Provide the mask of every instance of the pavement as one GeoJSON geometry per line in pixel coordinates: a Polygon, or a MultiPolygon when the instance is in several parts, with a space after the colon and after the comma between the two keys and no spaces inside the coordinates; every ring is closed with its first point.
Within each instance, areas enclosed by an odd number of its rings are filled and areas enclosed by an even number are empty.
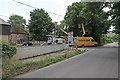
{"type": "Polygon", "coordinates": [[[117,43],[114,43],[106,45],[102,47],[85,48],[89,50],[88,51],[82,54],[78,55],[66,60],[49,66],[29,73],[18,76],[15,78],[118,78],[118,47],[113,47],[117,45],[117,43]]]}

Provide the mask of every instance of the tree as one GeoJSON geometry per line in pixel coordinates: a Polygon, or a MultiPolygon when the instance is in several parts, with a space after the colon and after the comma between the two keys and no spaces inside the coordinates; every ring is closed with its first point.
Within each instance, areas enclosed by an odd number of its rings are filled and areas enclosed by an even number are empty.
{"type": "Polygon", "coordinates": [[[112,10],[112,16],[113,26],[115,26],[115,33],[120,34],[120,1],[118,2],[113,3],[113,6],[111,12],[112,10]]]}
{"type": "Polygon", "coordinates": [[[54,23],[52,23],[52,20],[49,16],[47,12],[44,11],[46,10],[40,9],[36,9],[31,12],[30,13],[29,28],[30,36],[32,40],[36,40],[40,41],[43,40],[41,41],[46,40],[47,40],[47,36],[45,35],[48,35],[52,33],[54,27],[54,23]]]}
{"type": "Polygon", "coordinates": [[[61,29],[65,30],[67,33],[67,28],[65,23],[63,19],[61,22],[60,20],[60,24],[58,24],[56,29],[57,29],[58,36],[65,36],[66,34],[64,32],[59,29],[61,29]]]}
{"type": "Polygon", "coordinates": [[[13,26],[16,27],[25,28],[26,22],[25,18],[24,20],[22,16],[16,15],[11,15],[9,18],[8,22],[13,26]]]}
{"type": "Polygon", "coordinates": [[[113,26],[115,26],[115,33],[119,34],[119,40],[118,38],[119,42],[119,46],[120,44],[120,1],[118,2],[113,3],[113,6],[111,12],[112,10],[112,16],[113,26]]]}
{"type": "Polygon", "coordinates": [[[110,23],[108,19],[109,14],[108,16],[107,12],[103,11],[103,8],[106,7],[106,3],[94,2],[90,3],[92,2],[86,3],[88,2],[84,3],[86,2],[80,3],[82,2],[77,2],[75,3],[71,4],[73,5],[68,6],[66,14],[64,18],[65,20],[66,25],[69,26],[69,31],[73,31],[75,37],[76,36],[82,36],[82,29],[80,29],[78,28],[78,24],[84,24],[86,33],[85,37],[86,36],[90,36],[94,38],[97,42],[100,42],[100,35],[104,33],[107,33],[107,29],[108,30],[110,26],[110,23]]]}

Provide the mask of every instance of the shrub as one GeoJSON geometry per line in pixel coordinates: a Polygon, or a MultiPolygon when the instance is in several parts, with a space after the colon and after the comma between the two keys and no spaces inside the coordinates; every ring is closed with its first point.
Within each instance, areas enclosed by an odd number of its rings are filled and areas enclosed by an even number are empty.
{"type": "Polygon", "coordinates": [[[77,49],[74,51],[74,55],[75,53],[77,55],[82,53],[86,51],[85,50],[81,50],[77,49]]]}
{"type": "Polygon", "coordinates": [[[118,43],[120,46],[120,33],[118,36],[118,43]]]}
{"type": "Polygon", "coordinates": [[[9,57],[9,58],[16,54],[16,49],[17,51],[16,47],[13,46],[8,43],[7,43],[3,41],[1,41],[0,44],[2,44],[2,49],[1,47],[2,51],[2,57],[9,57]]]}

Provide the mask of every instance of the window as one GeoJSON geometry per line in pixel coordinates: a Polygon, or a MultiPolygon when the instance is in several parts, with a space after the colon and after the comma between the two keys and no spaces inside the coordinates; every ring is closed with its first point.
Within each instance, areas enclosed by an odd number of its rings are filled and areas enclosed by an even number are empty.
{"type": "Polygon", "coordinates": [[[77,40],[80,41],[85,41],[83,40],[77,40]]]}
{"type": "Polygon", "coordinates": [[[89,40],[77,40],[80,41],[91,41],[89,40]]]}
{"type": "Polygon", "coordinates": [[[73,41],[76,42],[76,39],[73,41]]]}
{"type": "Polygon", "coordinates": [[[92,42],[95,42],[94,38],[93,40],[92,38],[92,42]]]}
{"type": "Polygon", "coordinates": [[[85,41],[89,41],[91,40],[87,40],[85,41]]]}

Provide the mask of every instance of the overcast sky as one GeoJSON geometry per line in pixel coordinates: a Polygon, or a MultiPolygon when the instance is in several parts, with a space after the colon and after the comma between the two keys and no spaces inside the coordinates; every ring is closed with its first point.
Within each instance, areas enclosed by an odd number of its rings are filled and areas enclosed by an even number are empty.
{"type": "MultiPolygon", "coordinates": [[[[35,9],[18,3],[16,2],[15,1],[18,1],[23,3],[28,4],[34,7],[41,8],[43,8],[45,11],[55,13],[60,15],[62,16],[59,16],[52,14],[49,13],[50,17],[51,17],[53,22],[59,22],[64,19],[64,16],[66,12],[67,8],[67,6],[71,5],[73,2],[78,2],[81,0],[18,0],[12,1],[14,0],[0,0],[0,18],[1,18],[6,21],[8,20],[10,15],[15,14],[25,17],[23,18],[27,20],[28,23],[30,12],[31,11],[32,11],[35,9]]],[[[110,9],[106,8],[105,10],[107,11],[110,9]]]]}
{"type": "MultiPolygon", "coordinates": [[[[46,11],[54,13],[61,15],[63,16],[58,16],[51,14],[49,14],[52,19],[53,22],[57,21],[58,22],[62,20],[63,20],[65,14],[67,9],[67,6],[71,5],[73,2],[78,2],[81,0],[15,0],[17,1],[28,4],[35,7],[40,8],[42,8],[46,11]]],[[[33,11],[34,8],[31,8],[27,6],[23,5],[13,1],[14,0],[0,0],[0,18],[5,19],[3,20],[7,21],[10,15],[15,14],[22,16],[27,20],[29,20],[30,11],[33,11]]]]}

